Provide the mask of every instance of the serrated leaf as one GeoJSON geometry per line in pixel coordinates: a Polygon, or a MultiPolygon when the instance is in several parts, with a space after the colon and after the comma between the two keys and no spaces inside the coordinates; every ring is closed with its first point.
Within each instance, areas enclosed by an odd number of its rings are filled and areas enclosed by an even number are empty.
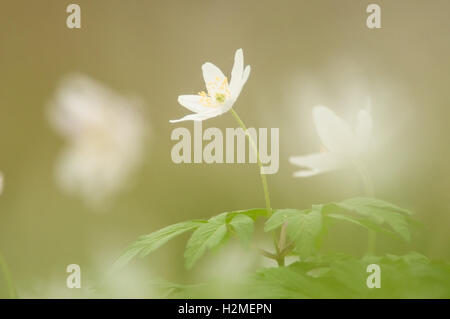
{"type": "Polygon", "coordinates": [[[252,297],[261,298],[294,299],[305,298],[337,298],[354,297],[346,288],[341,286],[332,278],[325,277],[329,270],[320,270],[322,276],[316,276],[314,269],[316,265],[310,265],[303,263],[295,263],[286,267],[268,268],[260,270],[252,279],[249,284],[251,289],[252,297]]]}
{"type": "Polygon", "coordinates": [[[411,214],[413,213],[408,210],[401,208],[398,206],[383,200],[371,197],[355,197],[343,201],[338,204],[341,205],[348,205],[352,207],[366,207],[370,206],[380,208],[386,210],[394,211],[400,213],[407,215],[413,215],[411,214]]]}
{"type": "Polygon", "coordinates": [[[212,217],[208,220],[207,219],[207,223],[212,223],[223,224],[227,222],[228,214],[230,213],[226,212],[212,217]]]}
{"type": "Polygon", "coordinates": [[[301,258],[305,258],[313,254],[315,248],[315,244],[322,227],[322,215],[320,211],[315,209],[307,213],[299,214],[298,213],[295,217],[291,217],[288,221],[287,230],[287,235],[289,239],[295,242],[295,249],[301,258]]]}
{"type": "Polygon", "coordinates": [[[378,199],[372,198],[359,197],[346,200],[335,204],[343,209],[357,213],[368,218],[374,222],[381,225],[385,223],[388,225],[406,241],[410,241],[410,236],[408,218],[407,216],[410,215],[410,212],[390,203],[378,199]]]}
{"type": "Polygon", "coordinates": [[[321,295],[321,291],[325,291],[327,287],[320,287],[318,280],[305,273],[294,271],[290,265],[289,267],[268,268],[260,270],[250,283],[253,291],[257,298],[270,298],[293,299],[313,298],[321,295]]]}
{"type": "Polygon", "coordinates": [[[379,212],[380,216],[382,216],[384,222],[391,226],[394,231],[398,233],[401,237],[407,241],[410,241],[411,237],[409,229],[409,225],[408,222],[404,216],[398,213],[389,212],[383,211],[384,212],[379,212]]]}
{"type": "Polygon", "coordinates": [[[388,229],[382,227],[378,224],[366,219],[357,218],[350,216],[339,214],[327,214],[326,216],[333,219],[346,221],[357,225],[362,227],[366,229],[384,233],[398,240],[404,238],[399,235],[399,234],[388,229]]]}
{"type": "Polygon", "coordinates": [[[188,231],[193,230],[207,222],[206,221],[196,220],[178,223],[168,226],[150,234],[141,237],[126,249],[116,262],[114,267],[120,268],[127,264],[131,259],[139,255],[141,257],[145,256],[149,254],[163,245],[173,238],[182,234],[188,231]]]}
{"type": "Polygon", "coordinates": [[[264,230],[267,232],[271,231],[279,227],[285,223],[287,223],[287,236],[291,241],[295,242],[295,251],[303,258],[310,256],[313,252],[315,248],[315,244],[322,227],[322,215],[320,210],[320,206],[314,206],[313,210],[304,210],[302,211],[294,209],[287,209],[277,210],[266,223],[264,230]]]}
{"type": "Polygon", "coordinates": [[[248,216],[244,214],[242,215],[238,215],[234,216],[232,220],[229,223],[234,231],[235,231],[240,240],[244,243],[242,244],[248,245],[252,236],[254,228],[254,223],[253,219],[248,216]]]}
{"type": "Polygon", "coordinates": [[[219,215],[212,218],[206,223],[197,228],[192,235],[187,244],[185,254],[185,264],[187,269],[190,269],[207,250],[210,250],[218,246],[227,235],[227,226],[226,222],[227,212],[219,215]]]}
{"type": "Polygon", "coordinates": [[[152,252],[163,245],[169,240],[190,230],[201,228],[201,230],[193,232],[195,233],[188,242],[186,252],[186,262],[189,268],[202,256],[207,249],[211,249],[215,247],[225,238],[228,233],[228,223],[242,241],[248,242],[253,232],[253,221],[260,216],[267,216],[267,209],[254,208],[254,209],[241,210],[223,213],[213,217],[207,221],[203,220],[196,220],[179,223],[169,226],[148,235],[143,236],[127,248],[120,258],[115,262],[114,269],[119,268],[125,265],[133,258],[137,256],[142,257],[152,252]],[[203,244],[199,246],[198,239],[203,240],[206,235],[207,239],[203,244]]]}
{"type": "Polygon", "coordinates": [[[330,272],[330,268],[328,267],[319,267],[317,268],[311,269],[311,270],[307,272],[307,275],[314,278],[319,278],[324,276],[330,272]]]}
{"type": "Polygon", "coordinates": [[[281,226],[282,225],[291,218],[295,218],[296,216],[300,214],[304,214],[311,210],[306,210],[302,211],[295,209],[280,209],[275,211],[271,217],[267,220],[265,224],[264,231],[267,232],[271,231],[281,226]]]}
{"type": "Polygon", "coordinates": [[[362,259],[344,255],[325,255],[308,258],[308,261],[298,262],[285,267],[261,269],[254,278],[253,297],[273,298],[384,298],[406,299],[415,298],[425,299],[434,298],[443,298],[448,299],[450,295],[450,264],[430,260],[422,255],[413,252],[403,256],[388,255],[384,256],[366,256],[362,259]],[[367,266],[373,263],[378,264],[382,270],[381,289],[368,289],[366,283],[368,275],[367,266]]]}
{"type": "Polygon", "coordinates": [[[229,212],[228,213],[228,218],[230,219],[237,215],[245,215],[255,220],[259,217],[267,217],[268,214],[267,209],[259,208],[252,208],[254,209],[240,210],[229,212]]]}

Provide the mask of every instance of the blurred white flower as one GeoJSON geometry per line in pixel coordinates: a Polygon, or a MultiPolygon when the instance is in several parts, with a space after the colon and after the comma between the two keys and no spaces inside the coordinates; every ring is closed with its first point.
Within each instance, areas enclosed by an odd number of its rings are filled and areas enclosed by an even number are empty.
{"type": "Polygon", "coordinates": [[[90,262],[82,268],[82,274],[90,274],[82,277],[81,288],[69,289],[66,284],[68,273],[61,271],[52,272],[47,278],[40,278],[29,281],[23,282],[19,285],[19,293],[22,298],[33,299],[90,299],[107,298],[120,299],[131,298],[135,299],[142,298],[158,298],[158,291],[151,284],[154,277],[150,275],[148,269],[143,266],[131,265],[117,273],[107,276],[105,274],[109,268],[110,264],[90,262]]]}
{"type": "Polygon", "coordinates": [[[244,67],[243,49],[238,49],[235,54],[234,64],[231,73],[231,80],[229,84],[227,78],[217,66],[209,62],[202,65],[203,75],[207,90],[207,92],[202,91],[196,95],[180,95],[177,100],[180,104],[194,113],[177,120],[172,120],[169,122],[173,123],[190,120],[201,121],[220,115],[229,111],[237,99],[250,74],[250,66],[244,67]]]}
{"type": "Polygon", "coordinates": [[[59,159],[56,171],[57,179],[64,191],[82,196],[89,204],[98,204],[108,196],[117,192],[124,187],[127,179],[141,159],[142,155],[144,136],[144,122],[138,110],[138,102],[119,95],[95,81],[83,75],[72,75],[63,80],[57,92],[50,111],[50,121],[55,130],[66,139],[67,144],[59,159]]]}
{"type": "Polygon", "coordinates": [[[4,177],[2,172],[0,172],[0,196],[3,192],[4,182],[4,177]]]}
{"type": "Polygon", "coordinates": [[[239,280],[243,277],[261,266],[263,259],[257,252],[248,248],[244,248],[240,243],[235,242],[231,242],[209,258],[205,258],[197,269],[197,270],[194,274],[194,278],[200,280],[218,280],[226,278],[226,281],[239,280]]]}
{"type": "Polygon", "coordinates": [[[372,128],[372,118],[369,110],[365,109],[358,111],[356,125],[354,130],[331,110],[323,106],[318,106],[313,109],[313,117],[317,132],[324,148],[324,152],[316,153],[304,156],[300,156],[290,157],[290,162],[305,169],[295,172],[294,177],[307,177],[341,168],[346,165],[357,163],[366,151],[369,145],[372,128]]]}
{"type": "Polygon", "coordinates": [[[81,289],[69,289],[66,284],[67,273],[61,272],[59,273],[52,273],[48,278],[33,278],[30,280],[23,282],[18,285],[18,292],[21,298],[30,299],[90,299],[104,297],[95,293],[95,291],[91,285],[83,283],[81,289]]]}

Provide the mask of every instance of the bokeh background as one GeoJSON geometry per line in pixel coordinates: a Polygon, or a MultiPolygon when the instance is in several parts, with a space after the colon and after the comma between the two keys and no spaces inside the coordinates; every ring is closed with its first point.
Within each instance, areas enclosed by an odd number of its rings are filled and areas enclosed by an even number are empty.
{"type": "MultiPolygon", "coordinates": [[[[317,152],[320,144],[312,122],[311,110],[314,105],[325,104],[351,123],[370,96],[374,121],[374,147],[368,165],[378,197],[412,210],[425,227],[416,230],[411,244],[396,243],[386,238],[379,238],[378,252],[402,253],[413,249],[433,258],[450,259],[450,146],[449,141],[450,71],[450,3],[446,0],[423,1],[419,0],[376,1],[334,0],[227,1],[209,0],[120,1],[116,0],[76,1],[82,9],[82,28],[70,30],[65,26],[67,1],[17,1],[2,1],[0,16],[0,167],[5,177],[4,193],[0,198],[0,249],[7,261],[22,296],[53,297],[74,296],[65,288],[66,266],[74,262],[82,267],[83,284],[94,282],[104,274],[125,247],[139,236],[175,222],[193,218],[205,218],[225,211],[265,206],[256,164],[175,165],[171,160],[171,131],[180,125],[192,129],[192,122],[170,124],[168,120],[182,117],[188,112],[177,104],[177,95],[195,93],[204,88],[200,66],[207,61],[213,62],[229,75],[236,48],[244,48],[245,63],[252,65],[252,73],[235,107],[248,127],[280,127],[280,168],[278,174],[268,176],[273,206],[277,208],[306,208],[313,204],[339,200],[363,194],[358,172],[348,169],[305,179],[292,178],[295,169],[288,161],[289,156],[317,152]],[[132,94],[142,98],[148,133],[143,162],[136,170],[125,189],[100,210],[88,206],[79,198],[63,193],[55,182],[53,169],[65,141],[49,126],[46,110],[62,78],[73,72],[83,73],[122,94],[132,94]],[[382,8],[382,29],[370,30],[365,26],[367,5],[374,2],[382,8]]],[[[134,296],[150,295],[144,281],[158,277],[181,282],[200,281],[211,267],[211,254],[190,273],[184,270],[182,257],[185,239],[174,241],[147,258],[133,262],[129,272],[118,278],[115,286],[123,295],[128,290],[134,296]]],[[[365,252],[366,233],[349,225],[336,225],[326,237],[322,251],[339,251],[360,255],[365,252]]],[[[237,127],[230,113],[204,122],[204,127],[237,127]]]]}

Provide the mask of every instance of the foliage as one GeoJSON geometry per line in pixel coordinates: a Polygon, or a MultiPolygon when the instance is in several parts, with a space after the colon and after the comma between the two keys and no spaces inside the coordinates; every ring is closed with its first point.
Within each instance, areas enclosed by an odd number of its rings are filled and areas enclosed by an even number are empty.
{"type": "Polygon", "coordinates": [[[349,222],[374,231],[387,234],[408,241],[410,240],[409,224],[412,220],[410,212],[395,205],[375,198],[356,197],[339,202],[317,205],[313,205],[311,209],[302,210],[294,209],[282,209],[274,210],[270,216],[266,209],[254,209],[235,211],[223,213],[206,220],[195,220],[178,223],[141,237],[126,250],[116,263],[117,266],[123,266],[136,256],[144,257],[172,239],[188,231],[194,231],[187,243],[184,256],[186,268],[192,268],[195,264],[207,251],[215,249],[225,242],[231,236],[236,235],[246,246],[250,242],[254,229],[254,220],[259,217],[268,217],[264,229],[267,233],[275,231],[285,224],[287,237],[292,248],[292,253],[304,258],[314,255],[318,248],[321,241],[321,237],[325,232],[325,225],[337,220],[349,222]]]}
{"type": "MultiPolygon", "coordinates": [[[[278,209],[271,212],[265,209],[252,209],[222,213],[207,220],[194,220],[178,223],[141,237],[127,249],[116,263],[121,267],[137,256],[144,257],[172,239],[188,231],[193,232],[187,243],[184,255],[186,268],[192,268],[206,252],[217,249],[232,236],[236,236],[245,245],[249,245],[253,235],[255,220],[259,217],[266,218],[263,231],[278,234],[285,230],[287,243],[288,253],[299,257],[298,261],[286,267],[265,268],[248,277],[247,281],[239,283],[240,291],[245,291],[244,296],[270,298],[450,298],[450,267],[448,263],[432,261],[426,257],[414,252],[401,256],[391,255],[379,256],[367,255],[361,258],[340,254],[332,254],[324,255],[319,253],[320,243],[328,227],[336,222],[347,222],[378,233],[387,234],[401,240],[409,241],[411,236],[409,226],[415,222],[411,216],[411,212],[388,202],[373,198],[357,197],[338,202],[316,205],[308,209],[278,209]],[[382,270],[382,285],[380,289],[369,289],[366,284],[368,274],[366,270],[368,265],[373,263],[378,264],[382,270]]],[[[165,288],[164,296],[191,297],[210,297],[214,295],[214,285],[203,284],[189,285],[166,283],[158,286],[165,288]]],[[[227,285],[233,285],[227,278],[227,285]]]]}
{"type": "Polygon", "coordinates": [[[320,210],[313,208],[314,209],[299,211],[301,210],[287,209],[277,210],[267,221],[265,227],[266,232],[272,231],[287,222],[287,235],[290,240],[295,243],[295,251],[302,257],[306,257],[313,254],[318,235],[322,228],[322,215],[320,210]]]}
{"type": "Polygon", "coordinates": [[[185,254],[185,264],[187,268],[191,268],[205,253],[207,250],[211,250],[217,247],[235,233],[244,243],[248,243],[253,232],[255,219],[260,216],[266,216],[268,212],[264,209],[250,209],[248,210],[234,211],[221,214],[213,217],[208,220],[195,220],[178,223],[141,237],[138,240],[128,247],[116,263],[116,267],[121,267],[128,263],[131,259],[137,256],[144,257],[157,249],[172,239],[188,231],[194,231],[187,243],[185,254]]]}
{"type": "Polygon", "coordinates": [[[251,278],[250,284],[251,296],[257,298],[450,298],[450,263],[432,261],[420,254],[413,252],[402,256],[388,255],[380,257],[366,256],[360,259],[350,256],[339,254],[312,257],[303,262],[296,262],[287,267],[269,268],[263,269],[251,278]],[[365,283],[368,275],[366,271],[368,264],[377,263],[382,271],[381,288],[377,289],[369,289],[365,283]]]}

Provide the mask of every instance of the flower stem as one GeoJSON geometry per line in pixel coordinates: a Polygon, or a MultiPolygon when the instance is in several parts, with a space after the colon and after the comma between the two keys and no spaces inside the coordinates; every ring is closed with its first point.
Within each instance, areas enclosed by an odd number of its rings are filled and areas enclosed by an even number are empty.
{"type": "MultiPolygon", "coordinates": [[[[264,193],[266,210],[268,211],[268,215],[271,216],[272,214],[272,210],[267,180],[265,174],[263,174],[263,167],[257,145],[251,136],[248,132],[246,126],[232,107],[230,111],[233,116],[240,126],[245,132],[252,147],[256,154],[258,166],[259,166],[261,180],[263,188],[264,193]]],[[[269,257],[276,260],[279,266],[284,266],[284,256],[283,251],[284,247],[280,247],[276,237],[276,233],[272,232],[272,238],[274,242],[276,254],[269,257]]],[[[284,237],[282,232],[280,239],[283,246],[285,241],[285,234],[284,237]]],[[[262,254],[267,257],[267,254],[262,254]]]]}
{"type": "Polygon", "coordinates": [[[243,129],[247,136],[251,145],[255,152],[257,157],[257,161],[260,171],[260,175],[264,193],[265,199],[265,203],[269,216],[272,214],[272,210],[271,205],[269,193],[267,181],[265,174],[262,173],[263,169],[263,165],[262,164],[257,146],[250,134],[248,134],[246,125],[244,123],[233,108],[230,109],[231,113],[238,123],[242,129],[243,129]]]}
{"type": "MultiPolygon", "coordinates": [[[[375,197],[375,193],[373,183],[369,173],[365,166],[361,163],[360,162],[356,162],[355,164],[362,178],[366,195],[370,197],[375,197]]],[[[375,255],[376,251],[376,232],[372,230],[368,230],[368,253],[374,255],[375,255]]]]}
{"type": "Polygon", "coordinates": [[[12,277],[7,266],[5,259],[4,259],[2,254],[0,252],[0,269],[4,276],[8,289],[8,291],[9,297],[13,299],[18,297],[15,289],[13,283],[12,277]]]}

